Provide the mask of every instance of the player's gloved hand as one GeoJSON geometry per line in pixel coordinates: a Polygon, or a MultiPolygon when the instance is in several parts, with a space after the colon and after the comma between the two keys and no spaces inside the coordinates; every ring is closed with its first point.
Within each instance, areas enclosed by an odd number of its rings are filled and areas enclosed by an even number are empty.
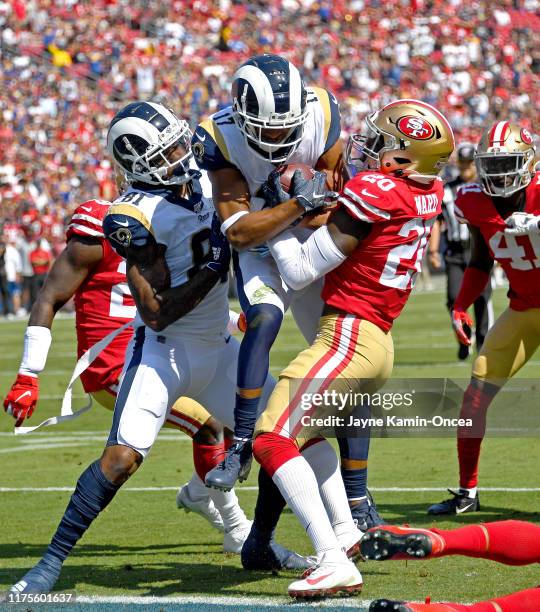
{"type": "Polygon", "coordinates": [[[221,223],[217,214],[214,213],[211,226],[210,245],[210,259],[206,266],[214,272],[228,272],[231,255],[229,243],[220,229],[221,223]]]}
{"type": "Polygon", "coordinates": [[[305,179],[301,171],[297,169],[292,176],[290,192],[290,198],[294,197],[307,213],[332,203],[336,196],[335,192],[328,192],[326,189],[326,180],[327,176],[325,172],[318,171],[314,171],[314,176],[310,179],[305,179]]]}
{"type": "Polygon", "coordinates": [[[277,170],[273,170],[269,175],[265,183],[260,187],[260,193],[265,201],[265,207],[270,207],[272,208],[291,199],[291,195],[284,190],[281,184],[281,175],[277,170]]]}
{"type": "Polygon", "coordinates": [[[505,234],[514,236],[536,234],[540,233],[539,223],[540,221],[540,217],[529,213],[519,212],[515,212],[507,218],[505,222],[506,223],[505,234]]]}
{"type": "Polygon", "coordinates": [[[6,413],[12,416],[16,421],[15,426],[19,427],[25,419],[31,416],[37,404],[39,393],[39,380],[37,376],[30,376],[19,373],[3,403],[6,413]]]}
{"type": "Polygon", "coordinates": [[[472,320],[466,311],[453,309],[451,312],[452,326],[458,341],[461,345],[471,346],[470,333],[473,324],[472,320]]]}

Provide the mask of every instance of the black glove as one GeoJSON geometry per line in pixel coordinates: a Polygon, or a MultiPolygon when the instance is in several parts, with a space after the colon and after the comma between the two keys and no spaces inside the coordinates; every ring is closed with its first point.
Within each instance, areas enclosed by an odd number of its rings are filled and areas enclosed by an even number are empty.
{"type": "Polygon", "coordinates": [[[265,183],[260,187],[260,192],[265,201],[264,207],[274,207],[293,198],[283,188],[281,184],[281,175],[277,170],[273,170],[268,177],[265,183]]]}
{"type": "Polygon", "coordinates": [[[210,245],[210,258],[207,264],[208,268],[217,273],[221,272],[225,273],[228,271],[230,262],[231,255],[229,243],[220,229],[221,223],[217,214],[214,212],[211,226],[210,245]]]}
{"type": "Polygon", "coordinates": [[[326,188],[326,172],[314,171],[314,176],[310,179],[305,179],[301,171],[296,169],[292,177],[291,183],[290,198],[296,198],[297,202],[304,208],[307,213],[327,205],[328,195],[326,188]]]}

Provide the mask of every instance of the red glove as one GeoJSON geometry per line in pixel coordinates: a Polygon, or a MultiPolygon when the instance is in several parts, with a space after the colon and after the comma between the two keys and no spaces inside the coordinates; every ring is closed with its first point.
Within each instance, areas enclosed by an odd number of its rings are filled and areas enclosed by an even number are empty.
{"type": "Polygon", "coordinates": [[[471,318],[465,310],[453,309],[451,312],[452,326],[459,343],[463,345],[469,346],[471,345],[470,332],[473,323],[471,318]]]}
{"type": "Polygon", "coordinates": [[[31,416],[36,406],[39,395],[39,381],[37,376],[33,376],[18,374],[16,380],[7,395],[3,403],[5,411],[16,419],[15,427],[19,427],[25,419],[31,416]]]}

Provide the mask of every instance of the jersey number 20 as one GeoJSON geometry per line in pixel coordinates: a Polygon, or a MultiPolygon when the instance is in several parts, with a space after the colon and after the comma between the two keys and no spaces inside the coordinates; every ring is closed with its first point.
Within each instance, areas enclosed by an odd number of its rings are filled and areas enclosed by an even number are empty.
{"type": "Polygon", "coordinates": [[[399,231],[397,235],[407,238],[413,233],[417,233],[412,242],[408,242],[397,246],[390,250],[382,273],[379,280],[380,284],[398,289],[407,290],[410,284],[412,289],[414,285],[417,273],[421,271],[421,264],[423,256],[435,218],[426,220],[422,218],[414,218],[406,222],[399,231]],[[408,268],[403,272],[398,274],[398,269],[402,260],[413,260],[413,266],[408,268]]]}

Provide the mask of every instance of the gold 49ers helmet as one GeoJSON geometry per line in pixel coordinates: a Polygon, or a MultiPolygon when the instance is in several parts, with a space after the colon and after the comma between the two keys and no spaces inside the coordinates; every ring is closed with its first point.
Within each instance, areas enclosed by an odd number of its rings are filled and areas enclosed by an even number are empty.
{"type": "Polygon", "coordinates": [[[350,136],[346,155],[348,163],[362,169],[375,168],[384,173],[391,173],[401,176],[410,176],[418,179],[431,180],[441,171],[454,149],[455,143],[452,129],[447,119],[436,108],[422,101],[411,99],[402,99],[390,103],[365,119],[366,129],[361,133],[350,136]]]}
{"type": "Polygon", "coordinates": [[[483,192],[490,196],[507,197],[527,186],[534,175],[535,155],[535,148],[531,134],[527,129],[506,121],[499,121],[492,124],[483,134],[476,150],[475,159],[478,175],[481,181],[483,192]]]}

